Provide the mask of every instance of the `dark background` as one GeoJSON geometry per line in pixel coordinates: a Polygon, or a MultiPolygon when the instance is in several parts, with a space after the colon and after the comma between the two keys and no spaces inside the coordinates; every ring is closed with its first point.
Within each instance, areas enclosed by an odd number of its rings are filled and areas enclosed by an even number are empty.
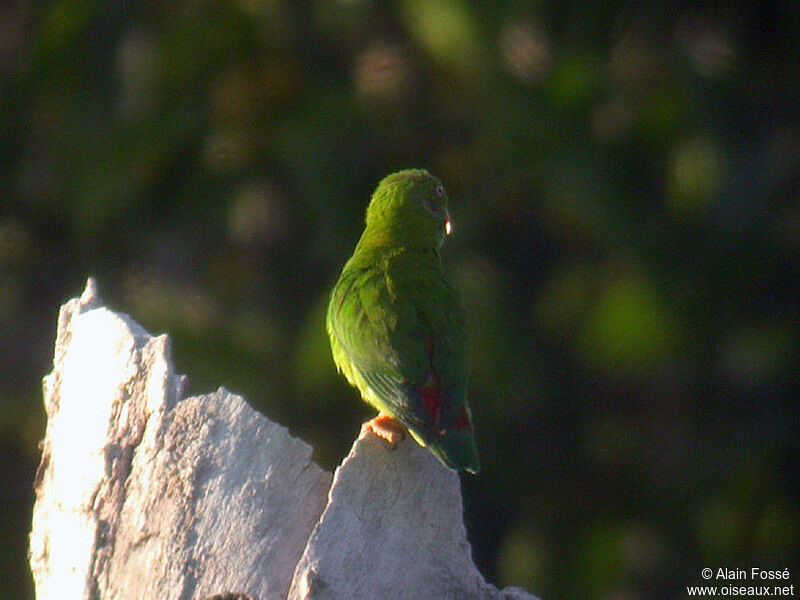
{"type": "Polygon", "coordinates": [[[461,2],[440,0],[283,2],[271,0],[149,2],[62,0],[0,4],[0,577],[5,597],[33,597],[26,556],[38,443],[45,428],[40,378],[51,369],[57,311],[93,274],[109,307],[130,314],[153,333],[169,332],[177,372],[189,375],[192,394],[225,385],[314,446],[319,463],[331,470],[347,452],[369,410],[334,370],[322,321],[329,291],[360,232],[367,199],[379,178],[401,167],[426,166],[448,187],[455,230],[445,246],[445,265],[464,298],[471,326],[471,399],[485,470],[463,479],[467,526],[478,566],[491,583],[522,586],[546,599],[678,598],[701,580],[701,567],[792,569],[790,583],[799,586],[800,464],[796,375],[800,361],[800,191],[800,3],[461,2]]]}

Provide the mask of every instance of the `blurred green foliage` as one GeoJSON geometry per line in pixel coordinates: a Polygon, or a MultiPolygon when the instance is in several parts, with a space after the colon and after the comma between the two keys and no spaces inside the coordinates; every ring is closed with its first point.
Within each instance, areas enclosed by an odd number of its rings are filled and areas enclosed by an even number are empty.
{"type": "Polygon", "coordinates": [[[314,445],[320,464],[332,469],[347,451],[368,411],[333,369],[322,322],[329,289],[357,239],[369,194],[380,177],[400,167],[425,166],[449,188],[455,225],[444,259],[466,302],[472,342],[471,396],[486,470],[464,481],[466,519],[477,563],[491,582],[522,585],[547,598],[679,598],[705,566],[781,568],[800,564],[800,448],[798,441],[800,197],[800,10],[795,3],[627,3],[316,0],[305,2],[266,0],[175,2],[63,0],[2,4],[0,11],[0,492],[2,507],[0,575],[7,597],[33,597],[25,558],[38,442],[44,429],[39,378],[49,371],[58,305],[79,293],[87,275],[97,276],[106,302],[174,340],[174,362],[198,394],[225,385],[314,445]]]}

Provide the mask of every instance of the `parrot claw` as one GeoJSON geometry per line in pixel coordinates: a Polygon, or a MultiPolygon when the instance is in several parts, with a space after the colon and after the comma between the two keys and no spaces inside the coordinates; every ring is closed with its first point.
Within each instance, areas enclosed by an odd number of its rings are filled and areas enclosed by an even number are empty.
{"type": "Polygon", "coordinates": [[[395,419],[389,415],[383,414],[379,415],[363,424],[361,428],[361,437],[368,431],[370,431],[380,438],[387,442],[391,449],[395,449],[398,443],[404,440],[406,436],[405,428],[395,419]]]}

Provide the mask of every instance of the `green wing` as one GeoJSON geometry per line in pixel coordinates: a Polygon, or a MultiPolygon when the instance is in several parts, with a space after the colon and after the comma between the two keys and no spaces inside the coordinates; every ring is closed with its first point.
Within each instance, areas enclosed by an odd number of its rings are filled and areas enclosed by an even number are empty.
{"type": "Polygon", "coordinates": [[[392,254],[354,255],[346,266],[332,294],[327,316],[327,324],[335,362],[350,383],[359,389],[364,399],[379,410],[392,415],[405,425],[419,443],[428,447],[448,466],[478,472],[478,462],[467,399],[467,343],[463,311],[454,291],[443,276],[435,252],[397,252],[392,254]]]}

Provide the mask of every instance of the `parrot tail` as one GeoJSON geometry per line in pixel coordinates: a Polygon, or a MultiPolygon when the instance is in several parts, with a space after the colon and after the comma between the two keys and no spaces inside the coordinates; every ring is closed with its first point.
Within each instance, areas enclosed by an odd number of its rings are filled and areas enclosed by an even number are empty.
{"type": "Polygon", "coordinates": [[[457,429],[448,430],[442,435],[426,440],[425,444],[434,455],[450,468],[457,470],[464,470],[474,474],[478,473],[480,469],[478,454],[474,435],[471,430],[457,429]]]}

